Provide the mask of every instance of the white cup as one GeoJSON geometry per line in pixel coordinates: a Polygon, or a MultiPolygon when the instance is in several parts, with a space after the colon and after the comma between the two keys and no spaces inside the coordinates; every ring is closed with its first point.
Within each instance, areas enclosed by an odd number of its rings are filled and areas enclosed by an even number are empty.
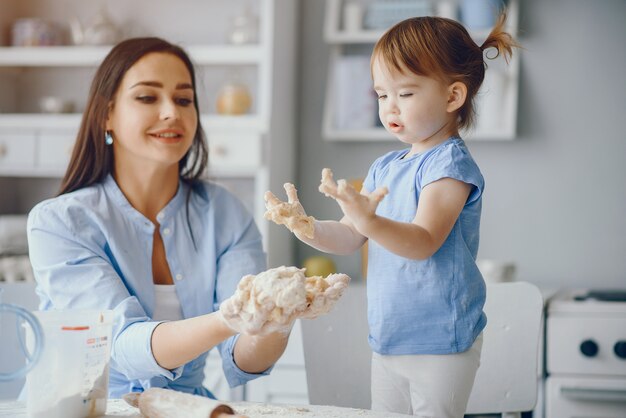
{"type": "Polygon", "coordinates": [[[476,263],[486,283],[495,283],[510,282],[514,280],[516,271],[516,266],[513,262],[487,259],[478,259],[476,263]]]}

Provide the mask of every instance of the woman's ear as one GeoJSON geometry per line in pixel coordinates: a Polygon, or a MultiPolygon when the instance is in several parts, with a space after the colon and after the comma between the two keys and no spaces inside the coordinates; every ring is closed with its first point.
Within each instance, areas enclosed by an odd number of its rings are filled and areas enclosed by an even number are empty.
{"type": "Polygon", "coordinates": [[[108,106],[107,107],[107,113],[105,119],[105,130],[111,130],[111,115],[113,108],[113,102],[109,102],[108,106]]]}
{"type": "Polygon", "coordinates": [[[464,104],[467,97],[467,88],[465,84],[459,81],[457,81],[448,86],[448,95],[447,112],[451,113],[457,110],[464,104]]]}

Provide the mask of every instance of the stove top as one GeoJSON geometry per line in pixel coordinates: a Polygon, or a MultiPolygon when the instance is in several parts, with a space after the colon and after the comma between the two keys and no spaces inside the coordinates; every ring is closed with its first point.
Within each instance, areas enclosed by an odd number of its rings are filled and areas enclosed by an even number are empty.
{"type": "Polygon", "coordinates": [[[584,294],[576,295],[572,298],[576,301],[595,300],[599,301],[612,302],[626,302],[626,290],[589,290],[584,294]]]}
{"type": "Polygon", "coordinates": [[[601,314],[606,313],[611,314],[626,315],[626,289],[583,289],[571,290],[559,291],[550,301],[548,311],[553,313],[558,312],[569,313],[597,313],[601,314]]]}

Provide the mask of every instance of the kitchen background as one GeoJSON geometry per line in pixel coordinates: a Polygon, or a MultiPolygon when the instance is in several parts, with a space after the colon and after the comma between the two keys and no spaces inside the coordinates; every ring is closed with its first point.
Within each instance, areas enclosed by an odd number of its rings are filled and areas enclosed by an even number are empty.
{"type": "MultiPolygon", "coordinates": [[[[626,143],[622,120],[626,114],[626,84],[623,73],[626,63],[626,24],[626,2],[619,0],[588,1],[584,0],[521,0],[520,4],[519,39],[522,44],[516,137],[511,141],[473,141],[469,146],[486,179],[479,257],[515,262],[518,278],[547,286],[613,287],[626,285],[626,186],[626,143]]],[[[336,204],[317,192],[321,168],[331,166],[337,178],[362,178],[376,157],[400,145],[392,141],[367,142],[327,141],[321,138],[327,71],[323,71],[329,59],[330,46],[323,38],[325,1],[303,1],[299,5],[296,41],[297,110],[294,114],[297,131],[293,138],[295,174],[277,178],[274,185],[290,180],[298,186],[301,200],[310,214],[320,219],[337,218],[341,215],[336,204]]],[[[40,198],[54,194],[59,181],[0,177],[0,213],[26,213],[40,198]]],[[[357,278],[360,274],[360,254],[347,257],[332,257],[340,270],[357,278]]],[[[291,239],[295,252],[292,262],[299,263],[315,251],[291,239]]],[[[271,224],[268,229],[277,236],[287,234],[271,224]]],[[[291,257],[279,259],[286,264],[291,257]]]]}
{"type": "MultiPolygon", "coordinates": [[[[516,277],[544,288],[626,288],[626,141],[622,124],[626,113],[624,70],[626,66],[626,0],[516,0],[520,12],[514,19],[522,49],[516,79],[517,106],[515,137],[467,141],[486,179],[479,258],[515,263],[516,277]]],[[[260,47],[251,63],[236,58],[220,57],[217,69],[202,69],[209,93],[205,105],[209,115],[205,127],[221,148],[212,149],[220,171],[219,179],[236,192],[256,215],[270,251],[270,265],[297,264],[318,253],[293,239],[285,229],[262,221],[262,192],[270,187],[277,195],[286,181],[295,183],[307,212],[319,219],[337,219],[341,215],[336,204],[317,192],[322,167],[332,167],[336,178],[361,179],[375,158],[400,146],[399,142],[358,140],[358,136],[341,141],[328,140],[324,132],[328,77],[332,77],[332,57],[337,46],[323,34],[330,18],[325,8],[336,1],[307,0],[245,1],[228,2],[187,0],[174,3],[161,0],[152,12],[162,19],[182,8],[190,23],[180,21],[159,33],[174,41],[211,44],[223,42],[233,16],[244,16],[249,12],[259,16],[260,47]],[[228,141],[233,116],[214,117],[217,111],[213,100],[234,66],[242,66],[241,80],[254,100],[242,125],[251,141],[263,137],[263,146],[242,149],[241,142],[228,141]],[[246,169],[226,170],[239,160],[230,153],[258,156],[246,169]],[[199,11],[206,7],[221,10],[210,23],[199,11]],[[266,30],[273,23],[276,32],[266,30]]],[[[0,215],[26,214],[35,203],[57,193],[59,178],[17,175],[15,169],[2,169],[12,155],[0,152],[0,215]]],[[[32,80],[43,77],[38,69],[3,64],[0,54],[0,142],[16,131],[12,113],[32,113],[40,86],[32,87],[13,83],[14,79],[32,80]]],[[[20,15],[20,7],[55,19],[72,9],[84,24],[98,12],[98,7],[77,7],[74,0],[53,1],[29,0],[20,6],[18,1],[0,0],[0,42],[6,47],[13,16],[20,15]]],[[[272,377],[278,388],[273,400],[307,402],[301,347],[294,347],[272,377]]],[[[123,26],[133,15],[150,31],[150,16],[142,16],[142,7],[148,7],[145,0],[124,3],[114,0],[106,2],[111,20],[123,26]]],[[[361,255],[331,257],[339,270],[361,282],[361,255]]],[[[54,69],[48,77],[68,89],[79,105],[86,88],[64,80],[64,73],[54,69]]],[[[269,399],[270,388],[248,387],[248,399],[269,399]]],[[[89,80],[91,69],[71,69],[82,80],[89,80]]],[[[140,35],[142,28],[129,29],[140,35]]],[[[63,91],[57,84],[52,90],[63,91]]]]}
{"type": "MultiPolygon", "coordinates": [[[[517,277],[539,285],[591,287],[625,287],[626,283],[626,143],[622,119],[626,116],[626,82],[623,75],[626,64],[626,1],[620,0],[595,2],[584,0],[521,0],[520,4],[519,39],[524,48],[521,55],[517,132],[514,141],[478,141],[467,144],[486,178],[479,258],[513,261],[517,267],[517,277]]],[[[324,3],[319,1],[301,2],[301,33],[299,63],[299,122],[298,181],[301,201],[309,213],[317,218],[338,218],[340,213],[337,205],[317,192],[321,168],[331,166],[337,178],[363,177],[374,158],[399,147],[398,142],[380,143],[327,142],[320,139],[324,100],[325,72],[319,70],[329,59],[329,47],[323,40],[324,3]]],[[[357,275],[359,270],[358,256],[334,258],[340,271],[357,275]]],[[[313,253],[306,245],[298,245],[298,261],[313,253]]]]}

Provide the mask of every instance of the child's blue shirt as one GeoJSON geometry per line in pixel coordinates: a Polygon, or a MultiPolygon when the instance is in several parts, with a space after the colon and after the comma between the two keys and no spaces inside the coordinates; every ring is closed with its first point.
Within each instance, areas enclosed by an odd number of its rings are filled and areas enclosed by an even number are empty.
{"type": "Polygon", "coordinates": [[[485,299],[485,284],[475,262],[478,249],[480,220],[484,178],[462,139],[452,138],[424,152],[403,158],[409,150],[393,151],[379,158],[371,165],[363,187],[372,193],[377,187],[388,186],[389,193],[378,206],[376,214],[396,221],[410,223],[415,217],[421,192],[429,184],[443,178],[452,178],[473,185],[469,197],[451,232],[439,250],[428,259],[415,260],[402,257],[387,250],[373,240],[369,241],[368,269],[367,278],[369,337],[370,346],[375,352],[388,355],[457,353],[469,349],[486,324],[486,317],[483,311],[485,299]]]}

